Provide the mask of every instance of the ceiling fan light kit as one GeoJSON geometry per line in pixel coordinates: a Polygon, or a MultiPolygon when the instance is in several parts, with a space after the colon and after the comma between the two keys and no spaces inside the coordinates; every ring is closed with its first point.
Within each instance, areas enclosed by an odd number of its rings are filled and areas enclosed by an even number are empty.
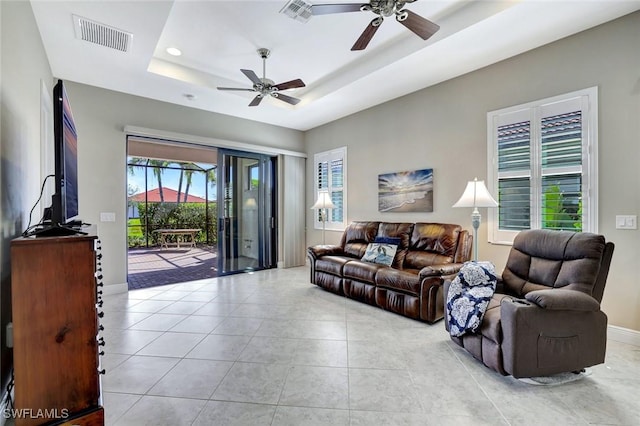
{"type": "Polygon", "coordinates": [[[412,3],[418,0],[372,0],[367,4],[358,3],[340,4],[320,4],[311,6],[311,14],[316,15],[362,11],[365,12],[373,12],[378,16],[370,22],[351,49],[353,51],[361,50],[365,49],[382,23],[385,17],[395,16],[396,20],[425,41],[438,31],[440,27],[436,24],[409,10],[403,8],[408,3],[412,3]]]}
{"type": "Polygon", "coordinates": [[[270,55],[270,50],[265,48],[259,48],[257,51],[263,61],[263,77],[259,78],[254,71],[243,69],[241,71],[253,84],[253,88],[243,88],[217,87],[218,90],[235,91],[240,91],[257,92],[257,94],[248,106],[258,106],[265,97],[269,96],[292,105],[297,105],[301,100],[280,92],[279,91],[297,88],[305,87],[305,83],[301,79],[297,79],[277,84],[275,84],[273,80],[266,78],[266,60],[270,55]]]}

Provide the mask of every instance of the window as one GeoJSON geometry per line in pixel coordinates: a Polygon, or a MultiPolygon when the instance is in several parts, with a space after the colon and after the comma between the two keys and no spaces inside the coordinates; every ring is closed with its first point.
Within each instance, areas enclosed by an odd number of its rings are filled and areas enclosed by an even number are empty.
{"type": "Polygon", "coordinates": [[[518,232],[525,229],[550,229],[597,232],[597,87],[488,113],[488,185],[492,194],[497,194],[499,208],[489,210],[489,241],[495,243],[511,243],[518,232]]]}
{"type": "Polygon", "coordinates": [[[248,177],[247,184],[247,190],[254,190],[258,189],[259,185],[259,164],[258,163],[247,166],[247,173],[248,177]]]}
{"type": "MultiPolygon", "coordinates": [[[[314,169],[315,173],[314,192],[314,201],[319,190],[325,190],[329,192],[332,201],[336,208],[330,210],[327,216],[326,229],[342,230],[345,228],[346,214],[346,152],[346,146],[329,151],[318,153],[314,155],[314,169]]],[[[316,212],[314,223],[316,229],[322,229],[321,212],[316,212]]]]}

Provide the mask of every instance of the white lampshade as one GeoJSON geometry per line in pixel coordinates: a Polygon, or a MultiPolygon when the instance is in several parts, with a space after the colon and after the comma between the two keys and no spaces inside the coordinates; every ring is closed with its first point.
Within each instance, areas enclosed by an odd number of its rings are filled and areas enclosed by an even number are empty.
{"type": "Polygon", "coordinates": [[[326,208],[332,209],[336,207],[331,200],[329,193],[326,191],[319,191],[318,193],[318,197],[316,203],[310,208],[313,209],[328,209],[326,208]]]}
{"type": "Polygon", "coordinates": [[[257,208],[257,202],[255,198],[254,197],[250,197],[245,200],[245,208],[252,210],[258,209],[257,208]]]}
{"type": "Polygon", "coordinates": [[[483,181],[478,181],[476,177],[473,181],[469,181],[464,192],[458,201],[453,206],[454,208],[461,207],[497,207],[498,205],[495,199],[491,196],[483,181]]]}

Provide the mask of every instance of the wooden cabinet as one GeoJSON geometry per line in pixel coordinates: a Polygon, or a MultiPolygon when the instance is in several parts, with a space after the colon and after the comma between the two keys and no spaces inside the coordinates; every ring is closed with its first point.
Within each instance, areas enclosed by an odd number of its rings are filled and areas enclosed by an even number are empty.
{"type": "Polygon", "coordinates": [[[98,347],[98,322],[96,280],[96,239],[95,230],[90,228],[88,235],[58,237],[18,238],[11,242],[12,298],[12,318],[14,334],[14,365],[16,426],[63,423],[75,419],[71,424],[104,424],[101,404],[98,347]],[[83,418],[91,419],[84,423],[83,418]]]}

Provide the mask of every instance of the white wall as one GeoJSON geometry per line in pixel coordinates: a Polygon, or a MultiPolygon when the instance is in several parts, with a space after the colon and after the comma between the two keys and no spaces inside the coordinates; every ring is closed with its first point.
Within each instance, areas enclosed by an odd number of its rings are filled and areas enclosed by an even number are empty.
{"type": "MultiPolygon", "coordinates": [[[[41,86],[43,81],[48,89],[52,89],[52,75],[35,22],[30,4],[26,2],[2,2],[0,4],[0,41],[1,45],[0,86],[0,248],[0,374],[0,399],[10,372],[11,360],[11,351],[6,348],[5,326],[10,320],[11,309],[10,298],[10,241],[21,234],[28,222],[30,210],[37,200],[40,190],[40,152],[41,86]]],[[[38,223],[40,210],[36,208],[32,223],[38,223]]]]}
{"type": "Polygon", "coordinates": [[[152,100],[67,81],[66,85],[78,132],[79,158],[79,191],[80,215],[85,222],[97,224],[103,252],[103,268],[106,292],[125,291],[127,255],[126,226],[126,138],[123,129],[128,125],[208,138],[214,138],[300,152],[304,151],[303,133],[298,131],[152,100]],[[116,221],[111,223],[99,222],[100,212],[116,212],[116,221]]]}
{"type": "MultiPolygon", "coordinates": [[[[346,145],[348,149],[348,220],[421,221],[459,223],[470,229],[470,210],[451,208],[463,191],[467,181],[474,178],[485,179],[487,174],[486,112],[593,86],[599,87],[599,232],[617,244],[603,302],[610,324],[640,331],[640,278],[636,271],[640,258],[640,230],[622,231],[615,229],[615,214],[640,214],[640,44],[640,12],[638,12],[502,62],[406,96],[309,131],[305,135],[308,158],[317,152],[346,145]],[[434,213],[381,213],[377,211],[377,176],[381,173],[434,168],[434,213]]],[[[479,231],[479,257],[493,261],[500,270],[504,267],[510,246],[489,245],[484,222],[479,231]]],[[[313,231],[313,217],[307,215],[308,245],[321,242],[321,231],[313,231]]],[[[313,170],[307,169],[307,206],[313,203],[313,170]]],[[[327,241],[337,243],[341,233],[327,231],[327,241]]],[[[480,211],[486,219],[486,208],[480,211]]]]}

